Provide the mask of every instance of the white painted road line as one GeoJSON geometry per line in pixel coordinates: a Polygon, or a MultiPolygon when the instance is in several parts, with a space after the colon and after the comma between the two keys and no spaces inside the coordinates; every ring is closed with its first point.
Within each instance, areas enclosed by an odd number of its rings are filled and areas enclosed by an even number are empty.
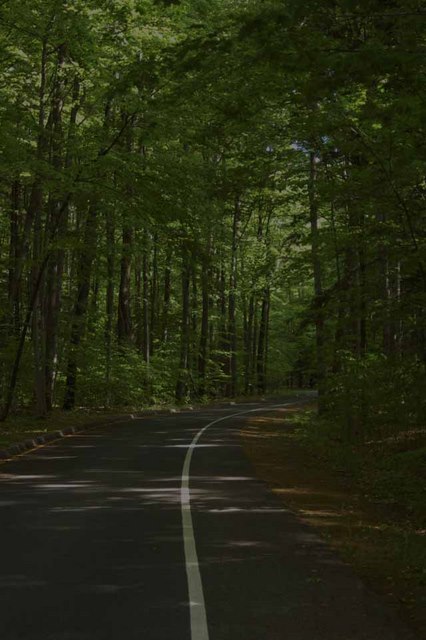
{"type": "Polygon", "coordinates": [[[181,485],[181,506],[183,534],[190,612],[191,640],[209,640],[209,636],[204,594],[196,546],[190,502],[190,466],[194,450],[200,438],[208,428],[222,421],[241,415],[256,412],[274,410],[299,403],[289,403],[241,411],[221,417],[209,423],[197,433],[188,448],[183,467],[181,485]]]}

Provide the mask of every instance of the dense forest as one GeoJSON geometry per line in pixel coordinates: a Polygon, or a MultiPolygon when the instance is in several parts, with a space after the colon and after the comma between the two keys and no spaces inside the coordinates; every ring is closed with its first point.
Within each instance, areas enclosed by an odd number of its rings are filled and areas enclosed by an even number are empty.
{"type": "Polygon", "coordinates": [[[331,414],[349,440],[423,424],[426,416],[426,349],[425,8],[421,0],[181,0],[19,0],[0,4],[0,266],[0,389],[3,421],[12,412],[29,411],[44,417],[54,408],[141,406],[278,392],[285,387],[318,388],[320,412],[331,414]]]}

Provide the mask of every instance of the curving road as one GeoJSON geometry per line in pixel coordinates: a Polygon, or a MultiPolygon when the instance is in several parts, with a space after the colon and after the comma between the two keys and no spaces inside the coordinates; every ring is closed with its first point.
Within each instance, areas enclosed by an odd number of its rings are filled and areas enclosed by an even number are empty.
{"type": "Polygon", "coordinates": [[[311,530],[288,511],[263,483],[256,479],[240,445],[239,432],[251,412],[280,411],[265,403],[140,418],[67,438],[0,465],[0,640],[409,640],[414,638],[380,599],[373,595],[311,530]]]}

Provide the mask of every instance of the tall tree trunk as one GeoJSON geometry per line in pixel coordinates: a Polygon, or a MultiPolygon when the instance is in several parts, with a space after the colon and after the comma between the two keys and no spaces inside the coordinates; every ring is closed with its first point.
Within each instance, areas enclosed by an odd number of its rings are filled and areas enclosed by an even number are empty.
{"type": "Polygon", "coordinates": [[[45,326],[46,334],[46,341],[45,368],[46,404],[49,412],[52,408],[58,352],[58,329],[59,315],[61,304],[62,281],[64,262],[64,250],[59,250],[53,254],[50,264],[47,268],[45,306],[46,322],[45,326]]]}
{"type": "Polygon", "coordinates": [[[266,371],[268,347],[269,312],[270,310],[270,292],[269,287],[266,287],[263,294],[259,330],[257,354],[257,388],[260,393],[264,393],[266,390],[266,371]]]}
{"type": "Polygon", "coordinates": [[[244,383],[245,393],[248,394],[252,389],[252,372],[251,368],[253,348],[253,334],[254,312],[254,294],[251,292],[249,299],[246,322],[245,323],[245,333],[244,338],[245,350],[244,359],[244,383]]]}
{"type": "Polygon", "coordinates": [[[169,325],[169,315],[171,296],[171,251],[168,246],[166,254],[166,262],[164,272],[163,306],[162,317],[162,340],[164,344],[168,341],[169,325]]]}
{"type": "Polygon", "coordinates": [[[186,397],[188,389],[189,365],[190,329],[191,318],[190,315],[190,278],[191,274],[190,259],[190,254],[185,242],[183,242],[182,255],[182,270],[181,274],[182,286],[182,305],[181,328],[181,337],[180,354],[178,378],[176,386],[176,399],[179,403],[186,397]]]}
{"type": "Polygon", "coordinates": [[[144,246],[142,260],[143,301],[143,356],[146,363],[149,363],[151,358],[151,342],[150,319],[150,266],[149,261],[150,239],[148,230],[145,230],[144,237],[144,246]]]}
{"type": "Polygon", "coordinates": [[[40,265],[42,250],[42,225],[41,220],[42,194],[39,190],[39,204],[35,218],[34,225],[33,255],[32,286],[36,296],[32,321],[32,335],[34,366],[34,392],[36,404],[36,415],[41,418],[45,417],[47,413],[46,397],[45,378],[44,322],[44,317],[42,301],[42,287],[37,287],[38,280],[40,275],[40,265]]]}
{"type": "MultiPolygon", "coordinates": [[[[29,206],[26,217],[22,239],[22,245],[20,255],[21,262],[17,261],[17,275],[20,280],[23,262],[26,252],[26,243],[30,233],[32,225],[34,224],[33,257],[34,265],[33,269],[32,286],[34,302],[32,321],[32,335],[34,359],[34,386],[36,402],[36,411],[38,416],[43,417],[47,414],[46,399],[45,374],[45,357],[43,345],[44,332],[43,327],[44,322],[42,300],[42,284],[44,275],[41,264],[43,244],[42,237],[42,220],[43,196],[42,181],[40,175],[36,173],[32,188],[29,206]]],[[[42,49],[41,70],[40,74],[39,107],[38,119],[39,131],[37,147],[37,162],[43,162],[46,152],[45,101],[47,58],[47,39],[44,39],[42,49]]],[[[19,280],[15,280],[18,286],[19,280]]]]}
{"type": "Polygon", "coordinates": [[[229,379],[226,391],[227,396],[232,397],[236,395],[237,381],[237,340],[236,317],[237,270],[237,260],[238,238],[239,228],[241,216],[241,208],[240,197],[238,196],[235,201],[232,224],[232,237],[231,258],[228,305],[228,342],[229,358],[228,371],[229,379]]]}
{"type": "Polygon", "coordinates": [[[158,322],[159,318],[158,301],[159,296],[158,293],[158,235],[156,232],[153,237],[152,266],[152,281],[150,301],[150,329],[149,333],[150,353],[152,357],[155,347],[155,343],[158,333],[158,322]]]}
{"type": "Polygon", "coordinates": [[[135,340],[136,346],[139,352],[143,354],[144,334],[143,309],[142,290],[142,260],[140,255],[137,255],[135,259],[135,294],[134,299],[135,321],[135,340]]]}
{"type": "MultiPolygon", "coordinates": [[[[57,364],[58,328],[62,289],[62,280],[64,264],[64,249],[59,249],[52,253],[47,269],[45,303],[46,321],[45,325],[46,333],[45,345],[46,349],[45,362],[46,404],[49,411],[52,407],[56,369],[57,364]]],[[[64,70],[67,48],[65,42],[58,47],[58,55],[50,118],[50,147],[51,163],[55,171],[59,173],[63,168],[64,164],[63,151],[64,146],[62,120],[62,113],[64,104],[65,82],[64,70]]],[[[61,214],[61,204],[53,194],[49,199],[49,212],[48,227],[54,225],[58,226],[58,237],[63,236],[66,231],[68,215],[67,209],[61,214]],[[57,220],[60,214],[61,219],[57,220]]],[[[73,137],[73,132],[76,122],[77,112],[75,106],[72,110],[69,128],[69,136],[73,137]]],[[[77,98],[76,93],[76,87],[74,83],[73,92],[73,99],[77,98]]],[[[65,161],[70,164],[69,154],[65,161]]]]}
{"type": "Polygon", "coordinates": [[[252,326],[252,332],[251,355],[251,366],[250,375],[252,387],[256,386],[257,389],[257,367],[256,367],[258,348],[259,322],[258,317],[258,305],[257,296],[253,293],[252,326]]]}
{"type": "Polygon", "coordinates": [[[112,348],[113,325],[114,307],[114,287],[115,265],[115,233],[113,216],[111,211],[107,211],[106,220],[107,261],[107,278],[106,301],[106,314],[105,335],[106,357],[106,384],[107,404],[110,404],[111,400],[110,386],[111,384],[111,370],[112,348]]]}
{"type": "Polygon", "coordinates": [[[335,263],[337,279],[338,296],[337,299],[337,313],[336,324],[334,334],[334,349],[332,367],[332,371],[335,375],[338,373],[341,367],[340,356],[340,351],[343,347],[344,332],[345,324],[345,295],[342,286],[341,261],[341,253],[339,249],[335,217],[335,207],[334,202],[331,202],[331,218],[333,238],[335,263]]]}
{"type": "MultiPolygon", "coordinates": [[[[193,254],[191,264],[191,311],[190,342],[190,360],[189,369],[191,372],[197,370],[198,364],[198,307],[198,296],[197,267],[195,254],[193,254]]],[[[195,393],[197,390],[194,384],[193,385],[195,393]]],[[[193,381],[191,376],[191,382],[193,383],[193,381]]]]}
{"type": "Polygon", "coordinates": [[[367,349],[367,300],[368,294],[367,289],[366,268],[366,251],[364,233],[364,216],[361,214],[359,219],[361,236],[358,254],[359,270],[359,292],[360,307],[359,311],[360,315],[359,332],[360,332],[359,341],[360,355],[365,356],[367,349]]]}
{"type": "Polygon", "coordinates": [[[17,269],[19,257],[19,220],[21,185],[18,179],[13,181],[11,192],[10,229],[9,262],[9,268],[8,291],[9,306],[11,313],[11,319],[10,326],[12,334],[19,335],[20,325],[21,292],[20,279],[17,280],[17,269]]]}
{"type": "MultiPolygon", "coordinates": [[[[218,299],[219,325],[218,332],[219,362],[222,370],[225,375],[229,375],[229,360],[227,355],[228,351],[227,315],[226,292],[226,276],[224,267],[222,265],[218,274],[219,279],[218,284],[218,290],[219,294],[218,299]]],[[[222,385],[221,393],[226,394],[227,386],[226,382],[222,385]]]]}
{"type": "Polygon", "coordinates": [[[122,253],[120,267],[120,281],[118,305],[118,315],[117,332],[119,343],[124,344],[133,341],[133,330],[131,312],[131,287],[132,265],[133,231],[129,226],[124,225],[122,235],[122,253]]]}
{"type": "Polygon", "coordinates": [[[318,158],[314,152],[310,152],[310,169],[308,190],[309,194],[309,206],[311,238],[311,252],[314,280],[315,306],[316,357],[317,365],[317,374],[319,401],[319,412],[324,411],[324,399],[326,376],[326,366],[324,348],[324,329],[325,331],[323,300],[322,272],[320,256],[320,243],[318,223],[318,206],[316,190],[317,174],[317,166],[318,158]]]}
{"type": "Polygon", "coordinates": [[[356,214],[350,206],[348,212],[349,239],[345,251],[346,288],[348,317],[346,323],[348,330],[348,347],[356,358],[360,358],[361,353],[360,335],[361,337],[360,322],[361,318],[360,313],[361,304],[360,297],[360,274],[359,253],[358,240],[359,228],[356,214]]]}
{"type": "Polygon", "coordinates": [[[210,280],[210,264],[209,266],[210,257],[208,253],[203,259],[202,263],[201,284],[202,310],[198,359],[198,373],[199,381],[198,392],[200,396],[206,395],[206,382],[209,328],[210,294],[209,290],[210,280]]]}
{"type": "Polygon", "coordinates": [[[94,262],[94,266],[92,268],[92,275],[90,291],[89,297],[88,316],[88,320],[87,324],[89,333],[93,335],[96,333],[97,324],[98,304],[100,287],[99,270],[99,261],[95,258],[94,262]]]}
{"type": "Polygon", "coordinates": [[[73,312],[68,360],[66,380],[65,396],[63,406],[64,410],[71,410],[74,408],[77,388],[77,381],[78,363],[81,340],[84,334],[85,324],[89,298],[92,267],[96,251],[96,243],[97,211],[96,206],[93,202],[89,207],[86,219],[83,248],[79,256],[77,275],[77,294],[73,312]]]}

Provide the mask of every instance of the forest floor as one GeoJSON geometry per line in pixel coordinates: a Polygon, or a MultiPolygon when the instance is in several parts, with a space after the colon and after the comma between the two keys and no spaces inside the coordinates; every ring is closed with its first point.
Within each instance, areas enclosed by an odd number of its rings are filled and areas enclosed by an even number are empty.
{"type": "Polygon", "coordinates": [[[316,407],[313,403],[308,409],[300,407],[288,409],[283,417],[253,417],[243,431],[244,447],[255,468],[258,477],[267,482],[287,506],[318,531],[356,571],[366,584],[392,602],[416,631],[419,638],[426,638],[426,503],[425,496],[426,440],[424,431],[379,441],[366,443],[357,447],[345,445],[332,439],[317,427],[316,407]]]}
{"type": "Polygon", "coordinates": [[[86,425],[89,423],[99,423],[106,422],[111,417],[124,412],[123,410],[112,410],[107,411],[104,409],[95,410],[91,409],[80,409],[69,412],[65,412],[55,408],[47,418],[37,418],[30,414],[26,415],[22,413],[17,415],[13,415],[1,426],[0,433],[0,449],[6,448],[12,445],[29,439],[33,439],[38,436],[42,436],[49,432],[61,430],[67,427],[77,427],[86,425]]]}

